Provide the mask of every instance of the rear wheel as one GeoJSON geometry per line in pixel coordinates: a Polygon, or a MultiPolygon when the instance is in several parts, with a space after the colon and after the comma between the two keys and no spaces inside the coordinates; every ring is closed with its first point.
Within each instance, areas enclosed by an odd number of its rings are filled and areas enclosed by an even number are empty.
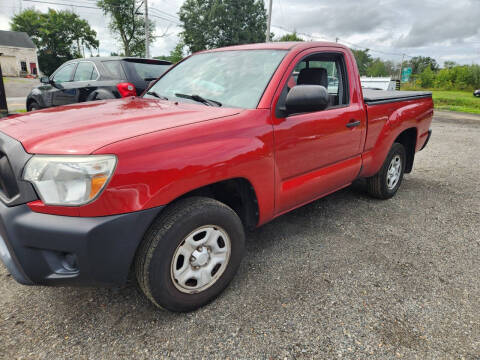
{"type": "Polygon", "coordinates": [[[367,179],[367,189],[370,195],[382,199],[387,199],[394,196],[401,184],[403,178],[406,162],[406,152],[404,146],[399,143],[394,143],[380,171],[375,175],[367,179]]]}
{"type": "Polygon", "coordinates": [[[213,199],[198,197],[194,197],[181,200],[167,208],[154,223],[146,235],[136,257],[135,266],[137,281],[144,294],[157,306],[173,311],[181,312],[194,310],[210,302],[223,291],[235,275],[244,252],[244,233],[242,224],[237,214],[229,207],[213,199]]]}

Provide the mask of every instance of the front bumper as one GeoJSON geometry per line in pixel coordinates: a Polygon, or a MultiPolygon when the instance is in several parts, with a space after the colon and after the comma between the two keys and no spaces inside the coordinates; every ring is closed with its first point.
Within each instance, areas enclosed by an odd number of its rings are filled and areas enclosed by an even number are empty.
{"type": "Polygon", "coordinates": [[[149,226],[163,207],[125,214],[105,217],[88,218],[59,216],[35,213],[26,205],[8,207],[0,202],[0,257],[13,277],[20,283],[32,285],[97,285],[101,286],[120,285],[126,282],[136,250],[149,226]]]}

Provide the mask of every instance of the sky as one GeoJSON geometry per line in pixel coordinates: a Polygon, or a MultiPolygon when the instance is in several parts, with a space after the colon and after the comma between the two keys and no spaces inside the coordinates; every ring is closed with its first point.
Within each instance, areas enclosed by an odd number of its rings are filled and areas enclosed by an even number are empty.
{"type": "MultiPolygon", "coordinates": [[[[403,56],[407,59],[413,56],[429,56],[434,58],[442,65],[445,60],[454,61],[461,64],[480,64],[480,0],[337,0],[333,1],[319,0],[273,0],[272,21],[272,31],[278,37],[286,33],[295,31],[306,40],[318,40],[337,41],[356,49],[369,48],[373,56],[400,62],[403,56]]],[[[95,0],[12,0],[0,0],[0,30],[9,30],[9,18],[22,9],[32,7],[44,11],[49,8],[62,9],[69,9],[86,19],[97,32],[100,43],[100,55],[106,55],[120,50],[120,44],[113,38],[108,29],[108,18],[104,17],[99,9],[82,7],[95,7],[95,0]],[[37,1],[44,1],[63,5],[46,4],[37,1]]],[[[151,56],[168,55],[178,41],[178,35],[181,29],[177,13],[184,0],[149,0],[150,12],[155,23],[158,37],[151,46],[151,56]]]]}

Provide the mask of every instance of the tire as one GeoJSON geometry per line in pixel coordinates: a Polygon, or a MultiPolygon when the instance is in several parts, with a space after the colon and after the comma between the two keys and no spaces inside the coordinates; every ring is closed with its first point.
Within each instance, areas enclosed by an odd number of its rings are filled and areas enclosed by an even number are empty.
{"type": "Polygon", "coordinates": [[[189,312],[207,304],[217,297],[227,286],[236,274],[244,253],[245,237],[243,226],[239,217],[233,210],[224,204],[213,199],[201,197],[193,197],[180,200],[165,209],[146,233],[135,258],[135,272],[139,287],[151,302],[158,307],[177,312],[189,312]],[[217,262],[223,259],[220,266],[217,262]],[[204,282],[210,277],[210,282],[204,282]]]}
{"type": "Polygon", "coordinates": [[[38,110],[40,109],[40,108],[39,104],[35,101],[32,100],[32,101],[28,103],[27,108],[27,112],[38,110]]]}
{"type": "Polygon", "coordinates": [[[388,199],[394,196],[399,188],[403,179],[406,163],[406,152],[404,146],[399,143],[394,143],[382,167],[378,173],[372,177],[367,178],[367,191],[372,196],[381,199],[388,199]]]}

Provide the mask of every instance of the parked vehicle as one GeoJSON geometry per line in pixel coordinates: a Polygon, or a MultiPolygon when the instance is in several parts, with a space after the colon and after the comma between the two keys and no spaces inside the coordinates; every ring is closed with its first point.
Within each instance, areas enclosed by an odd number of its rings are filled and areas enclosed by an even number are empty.
{"type": "Polygon", "coordinates": [[[143,96],[78,104],[10,117],[0,123],[0,255],[15,279],[22,284],[60,285],[102,285],[123,284],[132,268],[140,287],[154,305],[174,311],[190,311],[208,303],[222,292],[236,273],[244,252],[245,229],[253,229],[289,211],[347,186],[359,178],[366,178],[368,193],[379,199],[392,198],[400,187],[404,174],[412,171],[415,153],[425,147],[430,137],[433,106],[431,92],[363,91],[353,55],[348,48],[336,43],[309,42],[301,43],[273,43],[210,50],[188,57],[162,76],[143,96]],[[334,71],[339,82],[334,91],[328,87],[328,77],[334,71]],[[295,68],[302,68],[294,80],[295,68]]]}
{"type": "Polygon", "coordinates": [[[476,90],[475,90],[473,94],[475,95],[473,96],[480,97],[480,89],[476,90]]]}
{"type": "Polygon", "coordinates": [[[91,57],[91,58],[71,60],[63,64],[49,77],[42,77],[40,85],[33,89],[27,97],[26,103],[27,111],[88,101],[110,99],[141,95],[151,81],[161,76],[171,65],[169,61],[124,57],[91,57]]]}

